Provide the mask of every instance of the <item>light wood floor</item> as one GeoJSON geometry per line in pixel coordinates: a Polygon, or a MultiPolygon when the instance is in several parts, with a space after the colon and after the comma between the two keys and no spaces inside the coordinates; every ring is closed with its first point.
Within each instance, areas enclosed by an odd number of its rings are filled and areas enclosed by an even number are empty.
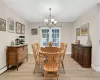
{"type": "MultiPolygon", "coordinates": [[[[66,55],[65,58],[64,62],[65,66],[65,69],[66,73],[64,74],[61,68],[59,71],[59,80],[100,80],[100,74],[99,72],[95,72],[93,69],[89,68],[83,68],[74,61],[70,56],[71,55],[66,55]]],[[[41,72],[38,70],[37,69],[36,74],[33,74],[34,64],[34,62],[33,55],[29,55],[29,59],[27,63],[27,61],[23,61],[25,62],[19,67],[19,71],[15,70],[17,69],[11,70],[9,70],[4,73],[1,75],[0,76],[0,80],[43,80],[43,76],[41,72]]]]}

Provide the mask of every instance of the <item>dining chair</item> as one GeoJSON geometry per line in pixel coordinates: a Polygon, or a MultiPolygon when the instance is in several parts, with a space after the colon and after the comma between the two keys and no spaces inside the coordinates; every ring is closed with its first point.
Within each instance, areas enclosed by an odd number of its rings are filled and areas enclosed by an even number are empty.
{"type": "Polygon", "coordinates": [[[47,42],[47,44],[50,48],[51,47],[53,46],[53,42],[47,42]]]}
{"type": "Polygon", "coordinates": [[[64,64],[64,60],[66,52],[67,46],[67,44],[63,42],[60,43],[60,49],[61,47],[64,51],[64,52],[61,58],[61,63],[63,70],[64,74],[65,73],[64,64]]]}
{"type": "Polygon", "coordinates": [[[37,46],[37,50],[41,49],[40,48],[40,43],[38,42],[34,44],[38,45],[37,46]]]}
{"type": "Polygon", "coordinates": [[[61,52],[61,50],[58,49],[56,49],[56,51],[52,52],[52,50],[51,50],[51,53],[49,49],[51,49],[51,48],[48,48],[48,50],[47,50],[47,48],[44,48],[44,50],[42,49],[42,51],[39,53],[43,55],[45,59],[44,59],[44,62],[43,62],[43,69],[44,69],[44,80],[45,80],[48,74],[52,74],[53,76],[49,76],[49,77],[56,77],[57,80],[58,80],[58,69],[59,69],[59,65],[60,65],[60,58],[61,58],[63,52],[61,52]],[[53,74],[55,74],[55,76],[53,74]],[[46,50],[45,50],[46,49],[46,50]],[[49,51],[48,51],[49,50],[49,51]],[[58,50],[58,51],[57,50],[58,50]],[[59,52],[60,51],[60,52],[59,52]]]}
{"type": "Polygon", "coordinates": [[[33,43],[35,44],[32,44],[32,48],[34,57],[35,63],[34,73],[34,75],[37,67],[40,68],[41,64],[41,63],[38,53],[38,48],[37,43],[33,43]]]}

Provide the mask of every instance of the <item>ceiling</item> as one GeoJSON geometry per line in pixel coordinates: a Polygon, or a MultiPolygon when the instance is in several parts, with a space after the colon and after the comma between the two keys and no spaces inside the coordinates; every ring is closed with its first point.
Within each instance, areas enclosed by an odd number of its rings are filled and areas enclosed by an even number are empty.
{"type": "Polygon", "coordinates": [[[52,17],[56,19],[59,22],[71,22],[75,20],[77,20],[75,19],[84,13],[84,12],[98,2],[100,0],[1,0],[11,8],[24,19],[28,21],[29,22],[43,22],[45,18],[48,18],[49,12],[49,8],[52,8],[52,17]]]}

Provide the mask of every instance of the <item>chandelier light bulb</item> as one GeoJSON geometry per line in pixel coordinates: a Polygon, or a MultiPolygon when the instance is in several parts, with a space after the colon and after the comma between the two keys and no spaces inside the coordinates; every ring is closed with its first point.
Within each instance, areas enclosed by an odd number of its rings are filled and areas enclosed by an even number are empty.
{"type": "Polygon", "coordinates": [[[57,21],[54,21],[54,24],[57,24],[57,21]]]}
{"type": "Polygon", "coordinates": [[[48,19],[45,19],[45,22],[48,23],[48,19]]]}
{"type": "Polygon", "coordinates": [[[51,19],[51,22],[54,22],[54,19],[51,19]]]}

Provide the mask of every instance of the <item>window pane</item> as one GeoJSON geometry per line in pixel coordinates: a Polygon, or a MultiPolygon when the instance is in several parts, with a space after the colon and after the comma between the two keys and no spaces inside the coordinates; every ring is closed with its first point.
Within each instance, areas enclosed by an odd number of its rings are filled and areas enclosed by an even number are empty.
{"type": "Polygon", "coordinates": [[[47,38],[49,38],[49,34],[47,34],[47,38]]]}
{"type": "Polygon", "coordinates": [[[59,34],[57,34],[57,38],[59,38],[59,34]]]}
{"type": "Polygon", "coordinates": [[[43,44],[43,46],[47,46],[47,42],[49,42],[49,41],[53,41],[54,44],[53,44],[54,46],[59,46],[59,37],[61,36],[59,35],[59,29],[55,29],[53,28],[53,29],[42,29],[42,44],[43,44]],[[50,33],[52,33],[50,34],[50,33]],[[51,31],[51,32],[50,32],[51,31]]]}
{"type": "Polygon", "coordinates": [[[59,33],[59,29],[57,29],[57,33],[59,33]]]}
{"type": "Polygon", "coordinates": [[[54,33],[54,30],[52,30],[52,33],[54,33]]]}
{"type": "Polygon", "coordinates": [[[43,38],[46,38],[46,34],[43,34],[43,38]]]}

